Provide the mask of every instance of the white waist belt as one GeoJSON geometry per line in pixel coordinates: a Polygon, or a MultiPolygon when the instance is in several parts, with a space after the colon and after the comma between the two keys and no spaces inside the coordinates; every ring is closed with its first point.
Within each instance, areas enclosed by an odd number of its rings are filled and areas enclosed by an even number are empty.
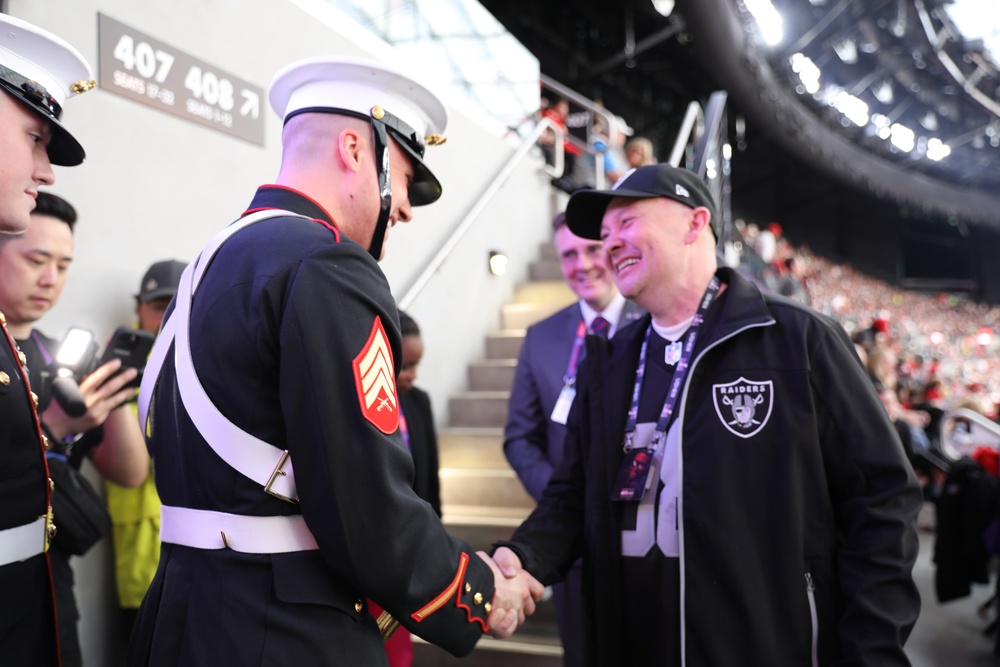
{"type": "Polygon", "coordinates": [[[20,526],[3,530],[0,530],[0,566],[26,560],[45,551],[46,519],[42,516],[34,522],[20,526]]]}
{"type": "Polygon", "coordinates": [[[249,516],[163,505],[161,511],[160,538],[162,542],[210,550],[227,548],[243,553],[261,554],[298,552],[318,549],[318,545],[301,515],[283,516],[249,516]]]}

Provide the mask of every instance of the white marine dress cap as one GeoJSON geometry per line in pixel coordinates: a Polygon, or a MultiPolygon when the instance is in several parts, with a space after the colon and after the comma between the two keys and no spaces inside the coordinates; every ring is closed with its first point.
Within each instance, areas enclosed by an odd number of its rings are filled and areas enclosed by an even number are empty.
{"type": "Polygon", "coordinates": [[[288,65],[275,75],[269,90],[269,100],[273,109],[284,122],[301,113],[334,113],[383,122],[389,133],[412,159],[415,174],[410,189],[410,203],[415,206],[429,204],[438,199],[441,193],[440,183],[423,161],[425,146],[444,143],[443,133],[447,122],[447,110],[436,94],[409,76],[381,63],[361,59],[333,56],[304,59],[288,65]]]}
{"type": "Polygon", "coordinates": [[[31,111],[50,121],[53,131],[47,150],[52,164],[64,166],[74,166],[82,163],[85,157],[84,149],[63,125],[60,120],[63,105],[69,97],[88,91],[96,85],[90,65],[76,49],[60,38],[23,20],[0,13],[0,88],[25,105],[31,111]]]}

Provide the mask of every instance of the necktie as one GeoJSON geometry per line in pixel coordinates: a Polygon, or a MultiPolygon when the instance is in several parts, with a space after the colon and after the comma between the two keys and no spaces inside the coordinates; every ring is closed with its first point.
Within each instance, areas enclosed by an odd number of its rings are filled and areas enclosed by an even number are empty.
{"type": "Polygon", "coordinates": [[[597,316],[593,321],[591,327],[592,333],[603,338],[608,338],[610,330],[610,324],[606,319],[601,316],[597,316]]]}

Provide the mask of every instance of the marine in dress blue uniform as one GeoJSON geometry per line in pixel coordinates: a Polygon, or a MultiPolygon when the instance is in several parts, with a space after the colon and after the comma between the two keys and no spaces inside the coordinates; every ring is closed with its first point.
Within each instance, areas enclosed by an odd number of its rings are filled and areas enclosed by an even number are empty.
{"type": "MultiPolygon", "coordinates": [[[[51,576],[46,551],[54,530],[49,499],[50,485],[45,458],[45,444],[35,408],[38,399],[32,394],[24,359],[7,330],[5,317],[0,313],[0,661],[6,666],[35,667],[58,664],[51,576]]],[[[16,233],[25,230],[33,204],[30,198],[40,185],[53,183],[54,178],[49,164],[72,166],[83,162],[84,150],[59,121],[66,98],[94,87],[90,67],[74,48],[50,33],[10,16],[0,14],[0,143],[4,148],[4,182],[0,184],[0,233],[16,233]],[[16,179],[23,178],[25,191],[18,193],[16,179]]]]}
{"type": "MultiPolygon", "coordinates": [[[[214,255],[206,250],[186,271],[149,363],[164,357],[158,377],[147,368],[139,404],[151,396],[149,446],[162,505],[160,566],[140,610],[129,652],[128,665],[386,665],[379,628],[365,606],[372,598],[412,632],[458,655],[467,654],[491,622],[495,587],[495,572],[463,542],[447,535],[434,511],[412,491],[413,462],[399,435],[395,367],[402,350],[395,303],[378,264],[387,225],[410,217],[387,167],[391,148],[403,150],[414,169],[408,191],[412,205],[430,204],[440,196],[440,184],[423,163],[424,137],[444,130],[445,107],[421,85],[381,65],[355,60],[321,58],[294,64],[278,74],[271,87],[270,102],[286,124],[284,161],[278,184],[259,187],[241,222],[273,215],[236,231],[214,255]],[[334,133],[330,149],[342,160],[350,127],[366,127],[376,150],[356,154],[367,170],[376,164],[379,221],[366,249],[356,220],[336,219],[340,183],[324,180],[322,190],[298,191],[286,169],[302,123],[349,123],[334,133]],[[236,429],[280,454],[266,469],[239,472],[237,457],[217,453],[227,444],[207,435],[200,414],[212,407],[236,429]],[[192,386],[185,349],[207,400],[191,401],[185,387],[192,386]]],[[[351,207],[366,193],[349,196],[351,207]]],[[[314,141],[303,149],[314,158],[314,141]]]]}

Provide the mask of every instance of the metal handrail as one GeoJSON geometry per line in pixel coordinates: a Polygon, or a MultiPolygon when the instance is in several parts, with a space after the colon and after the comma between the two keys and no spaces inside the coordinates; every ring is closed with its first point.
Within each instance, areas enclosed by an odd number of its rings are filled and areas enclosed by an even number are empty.
{"type": "MultiPolygon", "coordinates": [[[[606,121],[606,126],[611,129],[619,126],[622,122],[618,117],[611,113],[606,109],[597,105],[591,100],[543,74],[540,74],[540,81],[546,87],[554,91],[562,97],[573,102],[586,109],[603,117],[606,121]]],[[[627,135],[632,131],[627,125],[621,130],[627,135]]]]}
{"type": "Polygon", "coordinates": [[[680,166],[680,161],[685,149],[690,142],[696,124],[700,134],[704,132],[704,116],[702,108],[699,102],[691,101],[688,106],[668,161],[670,165],[676,167],[680,166]]]}
{"type": "Polygon", "coordinates": [[[957,460],[972,453],[969,448],[980,446],[991,446],[1000,449],[1000,425],[976,411],[965,408],[958,408],[946,412],[940,419],[941,448],[944,453],[953,460],[957,460]],[[955,421],[964,420],[970,428],[963,438],[956,438],[955,421]]]}
{"type": "Polygon", "coordinates": [[[408,310],[419,294],[472,226],[479,216],[509,178],[518,164],[531,151],[545,130],[551,130],[556,134],[555,147],[555,165],[546,165],[546,171],[550,176],[557,177],[561,175],[564,167],[563,142],[565,135],[550,119],[542,118],[500,170],[490,185],[483,193],[409,288],[398,302],[399,309],[408,310]]]}

